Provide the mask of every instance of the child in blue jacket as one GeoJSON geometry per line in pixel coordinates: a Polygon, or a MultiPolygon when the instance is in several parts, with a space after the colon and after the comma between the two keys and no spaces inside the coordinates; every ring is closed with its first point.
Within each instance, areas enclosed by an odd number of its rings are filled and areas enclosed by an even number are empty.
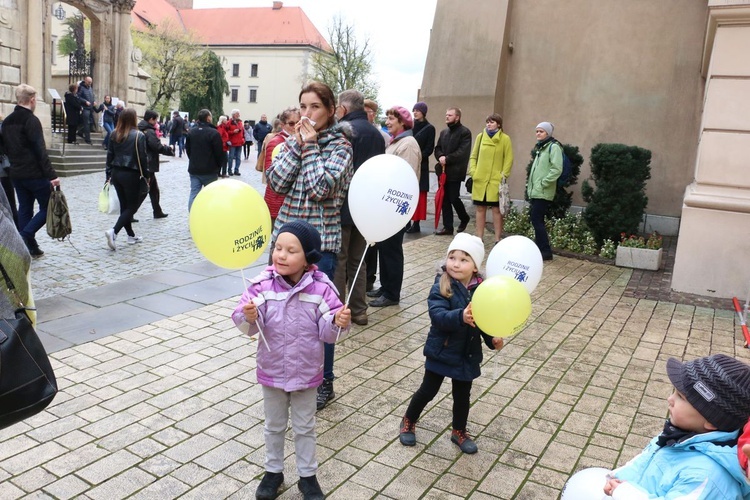
{"type": "Polygon", "coordinates": [[[406,446],[416,445],[415,425],[425,407],[437,394],[445,377],[451,378],[454,403],[451,441],[459,446],[462,452],[469,454],[477,453],[477,446],[466,430],[470,403],[470,393],[473,379],[479,377],[482,358],[482,339],[490,349],[502,349],[504,339],[490,337],[477,328],[473,318],[470,301],[474,290],[481,281],[477,271],[484,257],[484,244],[480,238],[464,233],[459,233],[450,244],[443,273],[437,277],[428,297],[429,314],[432,323],[424,349],[426,360],[423,382],[414,395],[401,422],[399,441],[406,446]]]}
{"type": "Polygon", "coordinates": [[[618,499],[690,498],[688,499],[750,499],[750,488],[737,458],[737,441],[739,432],[750,415],[750,366],[723,354],[719,354],[686,362],[671,358],[667,361],[667,373],[675,391],[668,397],[669,417],[661,434],[653,439],[644,451],[624,466],[612,471],[604,487],[604,493],[618,499]]]}

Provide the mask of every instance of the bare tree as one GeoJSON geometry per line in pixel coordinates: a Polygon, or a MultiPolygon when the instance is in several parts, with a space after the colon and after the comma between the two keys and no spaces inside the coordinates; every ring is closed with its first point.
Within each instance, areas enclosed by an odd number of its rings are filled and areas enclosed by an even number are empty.
{"type": "Polygon", "coordinates": [[[370,99],[377,100],[378,85],[372,78],[372,57],[369,39],[360,42],[355,34],[353,26],[346,25],[340,16],[335,16],[328,29],[328,41],[331,48],[330,52],[317,53],[312,56],[312,77],[328,85],[337,94],[347,89],[357,89],[370,99]]]}

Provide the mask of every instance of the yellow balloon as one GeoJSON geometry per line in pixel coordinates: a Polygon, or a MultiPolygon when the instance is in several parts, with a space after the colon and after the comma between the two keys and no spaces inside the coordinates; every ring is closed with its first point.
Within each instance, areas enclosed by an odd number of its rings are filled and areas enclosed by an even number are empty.
{"type": "Polygon", "coordinates": [[[209,184],[202,189],[193,202],[189,217],[189,225],[192,238],[198,249],[204,257],[218,266],[229,269],[241,269],[248,266],[257,260],[265,250],[269,241],[272,229],[269,210],[262,196],[251,186],[238,180],[222,179],[209,184]]]}
{"type": "Polygon", "coordinates": [[[523,327],[531,312],[531,301],[530,296],[523,284],[508,276],[495,276],[482,282],[475,291],[472,298],[472,313],[477,326],[486,334],[496,337],[507,337],[519,332],[523,327]]]}

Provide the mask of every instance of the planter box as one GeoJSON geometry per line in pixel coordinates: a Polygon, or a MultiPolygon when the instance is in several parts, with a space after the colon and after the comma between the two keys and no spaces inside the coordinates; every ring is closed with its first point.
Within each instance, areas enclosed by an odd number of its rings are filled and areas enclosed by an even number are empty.
{"type": "Polygon", "coordinates": [[[616,266],[656,271],[661,268],[662,253],[662,249],[655,250],[651,249],[635,248],[618,246],[615,261],[616,266]]]}

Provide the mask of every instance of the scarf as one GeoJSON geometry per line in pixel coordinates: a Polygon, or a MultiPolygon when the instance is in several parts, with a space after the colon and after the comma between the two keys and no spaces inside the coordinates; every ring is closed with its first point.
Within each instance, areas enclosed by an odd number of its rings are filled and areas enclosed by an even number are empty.
{"type": "Polygon", "coordinates": [[[662,433],[658,436],[657,443],[658,447],[672,446],[698,434],[697,432],[691,431],[686,431],[672,425],[671,420],[666,420],[664,426],[662,433]]]}
{"type": "Polygon", "coordinates": [[[495,129],[494,131],[490,131],[490,130],[486,128],[485,131],[487,135],[491,138],[495,135],[501,130],[499,129],[495,129]]]}

